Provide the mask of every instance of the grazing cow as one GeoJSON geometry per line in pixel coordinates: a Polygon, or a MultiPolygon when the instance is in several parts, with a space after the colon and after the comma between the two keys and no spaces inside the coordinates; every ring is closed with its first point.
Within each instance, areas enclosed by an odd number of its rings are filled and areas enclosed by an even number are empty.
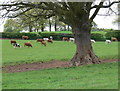
{"type": "Polygon", "coordinates": [[[117,38],[113,37],[112,36],[111,41],[117,41],[117,38]]]}
{"type": "Polygon", "coordinates": [[[36,42],[41,42],[45,40],[42,39],[37,39],[36,42]]]}
{"type": "Polygon", "coordinates": [[[53,38],[54,37],[50,36],[50,39],[53,40],[53,38]]]}
{"type": "Polygon", "coordinates": [[[47,40],[46,41],[50,39],[48,38],[43,38],[43,40],[47,40]]]}
{"type": "Polygon", "coordinates": [[[30,43],[24,43],[24,48],[25,46],[32,47],[32,44],[30,43]]]}
{"type": "Polygon", "coordinates": [[[69,38],[65,37],[63,37],[63,41],[69,41],[69,38]]]}
{"type": "Polygon", "coordinates": [[[105,43],[109,44],[110,42],[111,44],[111,40],[106,40],[105,43]]]}
{"type": "Polygon", "coordinates": [[[11,44],[16,43],[18,43],[14,40],[11,40],[10,42],[11,44]]]}
{"type": "Polygon", "coordinates": [[[47,42],[53,43],[53,41],[54,40],[51,39],[47,40],[47,42]]]}
{"type": "Polygon", "coordinates": [[[28,40],[29,37],[27,36],[22,36],[22,39],[27,40],[28,40]]]}
{"type": "Polygon", "coordinates": [[[46,42],[44,41],[42,41],[41,44],[44,44],[42,45],[46,46],[46,42]]]}
{"type": "Polygon", "coordinates": [[[18,48],[16,47],[20,48],[20,44],[16,43],[13,44],[14,48],[18,48]]]}
{"type": "Polygon", "coordinates": [[[96,43],[95,40],[91,39],[92,44],[93,43],[96,43]]]}
{"type": "Polygon", "coordinates": [[[31,43],[29,40],[27,43],[31,43]]]}
{"type": "Polygon", "coordinates": [[[69,38],[69,41],[74,42],[76,40],[73,38],[69,38]]]}

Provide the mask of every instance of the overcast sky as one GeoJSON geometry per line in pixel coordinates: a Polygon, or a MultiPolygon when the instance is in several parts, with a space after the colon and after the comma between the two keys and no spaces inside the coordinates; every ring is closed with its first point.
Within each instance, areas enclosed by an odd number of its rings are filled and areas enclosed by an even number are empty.
{"type": "MultiPolygon", "coordinates": [[[[94,20],[98,26],[98,28],[99,28],[112,29],[110,28],[114,29],[118,29],[118,25],[116,24],[111,23],[118,17],[116,15],[106,16],[101,16],[97,15],[94,20]]],[[[0,23],[0,32],[3,32],[4,26],[5,25],[0,23]]],[[[0,0],[1,3],[2,0],[0,0]]],[[[101,10],[102,12],[104,11],[102,10],[101,10]]],[[[104,12],[106,12],[105,10],[104,12]]],[[[114,7],[114,6],[113,5],[113,7],[114,7]]],[[[0,22],[1,22],[1,21],[0,20],[0,22]]]]}

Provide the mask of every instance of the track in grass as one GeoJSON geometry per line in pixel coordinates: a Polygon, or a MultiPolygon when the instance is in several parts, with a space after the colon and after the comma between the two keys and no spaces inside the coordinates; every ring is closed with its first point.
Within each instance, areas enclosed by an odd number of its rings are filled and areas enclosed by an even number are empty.
{"type": "MultiPolygon", "coordinates": [[[[22,72],[36,70],[46,69],[53,68],[60,68],[67,67],[71,67],[70,62],[68,61],[52,61],[50,62],[39,62],[28,64],[22,64],[18,65],[10,66],[3,67],[3,71],[9,73],[10,72],[14,73],[15,72],[22,72]]],[[[119,60],[115,59],[117,60],[113,59],[115,60],[101,60],[101,63],[110,62],[115,62],[119,60]]]]}

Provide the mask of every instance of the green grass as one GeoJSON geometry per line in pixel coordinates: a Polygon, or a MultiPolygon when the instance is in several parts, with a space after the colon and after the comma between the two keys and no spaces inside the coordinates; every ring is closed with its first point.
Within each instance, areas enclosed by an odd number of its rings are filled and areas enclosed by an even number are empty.
{"type": "Polygon", "coordinates": [[[48,69],[44,70],[32,71],[25,72],[11,73],[4,73],[3,76],[3,81],[2,88],[5,89],[117,89],[118,87],[118,67],[117,63],[106,63],[102,64],[86,65],[78,67],[60,68],[48,69]]]}
{"type": "MultiPolygon", "coordinates": [[[[45,31],[41,33],[73,33],[70,31],[54,31],[48,32],[50,31],[45,31]]],[[[107,33],[103,31],[92,31],[92,33],[100,33],[104,35],[107,33]]],[[[33,33],[38,33],[36,32],[30,32],[33,33]]]]}
{"type": "Polygon", "coordinates": [[[48,30],[48,32],[46,31],[41,33],[73,33],[70,31],[53,31],[49,32],[48,30]]]}
{"type": "Polygon", "coordinates": [[[103,31],[92,31],[92,33],[99,33],[105,35],[107,33],[103,31]]]}
{"type": "MultiPolygon", "coordinates": [[[[42,61],[49,61],[56,60],[65,61],[70,60],[73,56],[75,52],[76,47],[74,43],[70,42],[54,41],[54,43],[53,44],[47,43],[47,46],[45,47],[39,43],[38,42],[37,44],[35,40],[17,40],[17,41],[22,47],[23,48],[18,48],[14,49],[12,45],[10,44],[10,40],[2,40],[2,58],[3,66],[6,65],[11,65],[24,63],[28,63],[42,61]],[[27,42],[29,41],[33,44],[33,48],[26,48],[28,47],[24,48],[23,46],[23,43],[27,42]]],[[[95,52],[100,58],[101,59],[118,59],[118,43],[116,42],[110,44],[106,44],[103,42],[97,42],[93,44],[93,49],[94,47],[95,52]]]]}

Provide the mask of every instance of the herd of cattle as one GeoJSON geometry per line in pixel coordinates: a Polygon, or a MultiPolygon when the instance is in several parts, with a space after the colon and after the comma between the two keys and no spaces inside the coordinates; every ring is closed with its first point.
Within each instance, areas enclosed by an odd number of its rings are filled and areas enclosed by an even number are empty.
{"type": "MultiPolygon", "coordinates": [[[[40,42],[42,45],[46,46],[46,41],[49,43],[53,43],[53,39],[51,35],[50,38],[37,39],[36,42],[40,42]]],[[[17,43],[16,40],[11,40],[10,43],[13,44],[14,48],[20,47],[19,48],[21,47],[20,44],[17,43]]],[[[73,38],[63,37],[63,41],[69,41],[74,42],[76,40],[73,38]]],[[[118,41],[117,38],[113,37],[112,36],[111,40],[106,40],[105,43],[109,43],[108,44],[112,42],[113,41],[118,41]]],[[[32,47],[32,45],[30,41],[26,42],[28,43],[24,43],[24,47],[29,46],[27,47],[32,47]]],[[[30,38],[27,36],[22,36],[22,39],[27,40],[30,38]]],[[[95,40],[91,39],[91,42],[93,43],[97,42],[95,40]]]]}

